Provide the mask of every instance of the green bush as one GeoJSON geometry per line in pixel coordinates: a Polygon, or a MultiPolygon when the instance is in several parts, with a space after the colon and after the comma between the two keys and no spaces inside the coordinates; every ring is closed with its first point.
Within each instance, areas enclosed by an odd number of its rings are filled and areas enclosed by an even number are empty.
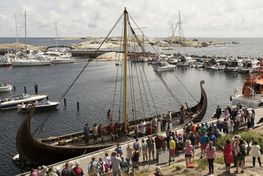
{"type": "MultiPolygon", "coordinates": [[[[257,141],[261,148],[261,152],[263,152],[263,138],[262,134],[259,134],[254,131],[246,131],[248,132],[243,132],[239,134],[243,140],[247,142],[248,143],[250,143],[253,139],[253,141],[257,141]]],[[[226,135],[224,136],[223,136],[217,140],[216,144],[216,148],[220,150],[222,150],[224,146],[226,139],[229,139],[231,142],[234,135],[226,135]]]]}

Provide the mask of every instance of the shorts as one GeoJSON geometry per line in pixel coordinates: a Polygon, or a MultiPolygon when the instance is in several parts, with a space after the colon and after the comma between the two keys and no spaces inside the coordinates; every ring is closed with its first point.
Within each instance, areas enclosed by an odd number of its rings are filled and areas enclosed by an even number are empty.
{"type": "Polygon", "coordinates": [[[201,149],[205,150],[207,146],[207,144],[201,144],[201,149]]]}
{"type": "Polygon", "coordinates": [[[169,153],[170,151],[170,156],[173,156],[174,158],[175,154],[175,149],[170,149],[169,153]]]}
{"type": "Polygon", "coordinates": [[[185,154],[185,157],[192,157],[192,154],[185,154]]]}

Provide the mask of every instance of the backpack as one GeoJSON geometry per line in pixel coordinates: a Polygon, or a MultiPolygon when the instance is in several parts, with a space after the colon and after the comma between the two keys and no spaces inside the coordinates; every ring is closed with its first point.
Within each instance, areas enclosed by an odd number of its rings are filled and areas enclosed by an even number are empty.
{"type": "Polygon", "coordinates": [[[96,176],[97,174],[98,167],[98,163],[92,162],[90,162],[88,169],[88,174],[91,176],[96,176]]]}
{"type": "Polygon", "coordinates": [[[245,146],[243,145],[238,146],[240,147],[240,151],[239,152],[241,156],[245,156],[246,155],[245,146]]]}

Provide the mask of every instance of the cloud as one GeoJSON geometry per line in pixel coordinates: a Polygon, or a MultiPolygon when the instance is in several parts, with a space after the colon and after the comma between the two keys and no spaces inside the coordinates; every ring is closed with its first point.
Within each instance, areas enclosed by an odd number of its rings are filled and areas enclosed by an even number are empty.
{"type": "Polygon", "coordinates": [[[29,0],[13,0],[12,2],[7,1],[1,2],[0,11],[0,36],[15,36],[15,28],[14,17],[15,13],[18,17],[19,26],[23,26],[23,13],[27,9],[27,18],[28,36],[35,37],[54,37],[55,33],[55,29],[54,24],[57,22],[60,36],[85,36],[90,35],[101,36],[105,36],[122,12],[125,5],[132,17],[140,27],[145,27],[144,32],[151,37],[164,37],[169,36],[171,24],[177,24],[179,9],[182,15],[183,28],[185,36],[190,37],[263,37],[262,29],[263,25],[261,18],[263,15],[263,0],[257,0],[250,1],[246,0],[167,0],[163,1],[157,0],[64,0],[47,0],[43,1],[29,0]]]}

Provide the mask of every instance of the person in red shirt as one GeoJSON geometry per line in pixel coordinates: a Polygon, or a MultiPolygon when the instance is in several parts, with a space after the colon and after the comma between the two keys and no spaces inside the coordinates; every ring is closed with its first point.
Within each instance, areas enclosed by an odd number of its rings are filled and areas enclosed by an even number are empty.
{"type": "Polygon", "coordinates": [[[149,135],[153,134],[153,129],[151,125],[152,124],[148,124],[146,131],[147,135],[149,135]]]}
{"type": "Polygon", "coordinates": [[[77,176],[83,176],[84,174],[83,169],[79,166],[79,162],[77,162],[76,161],[75,166],[73,169],[74,175],[77,176]]]}
{"type": "Polygon", "coordinates": [[[159,158],[159,153],[160,153],[162,148],[164,144],[165,139],[164,138],[163,136],[159,135],[158,134],[155,138],[155,142],[156,152],[156,157],[158,162],[159,158]]]}
{"type": "Polygon", "coordinates": [[[226,168],[226,174],[230,174],[230,166],[233,161],[232,148],[232,143],[231,145],[230,140],[227,139],[225,144],[224,147],[223,151],[224,157],[226,168]]]}

